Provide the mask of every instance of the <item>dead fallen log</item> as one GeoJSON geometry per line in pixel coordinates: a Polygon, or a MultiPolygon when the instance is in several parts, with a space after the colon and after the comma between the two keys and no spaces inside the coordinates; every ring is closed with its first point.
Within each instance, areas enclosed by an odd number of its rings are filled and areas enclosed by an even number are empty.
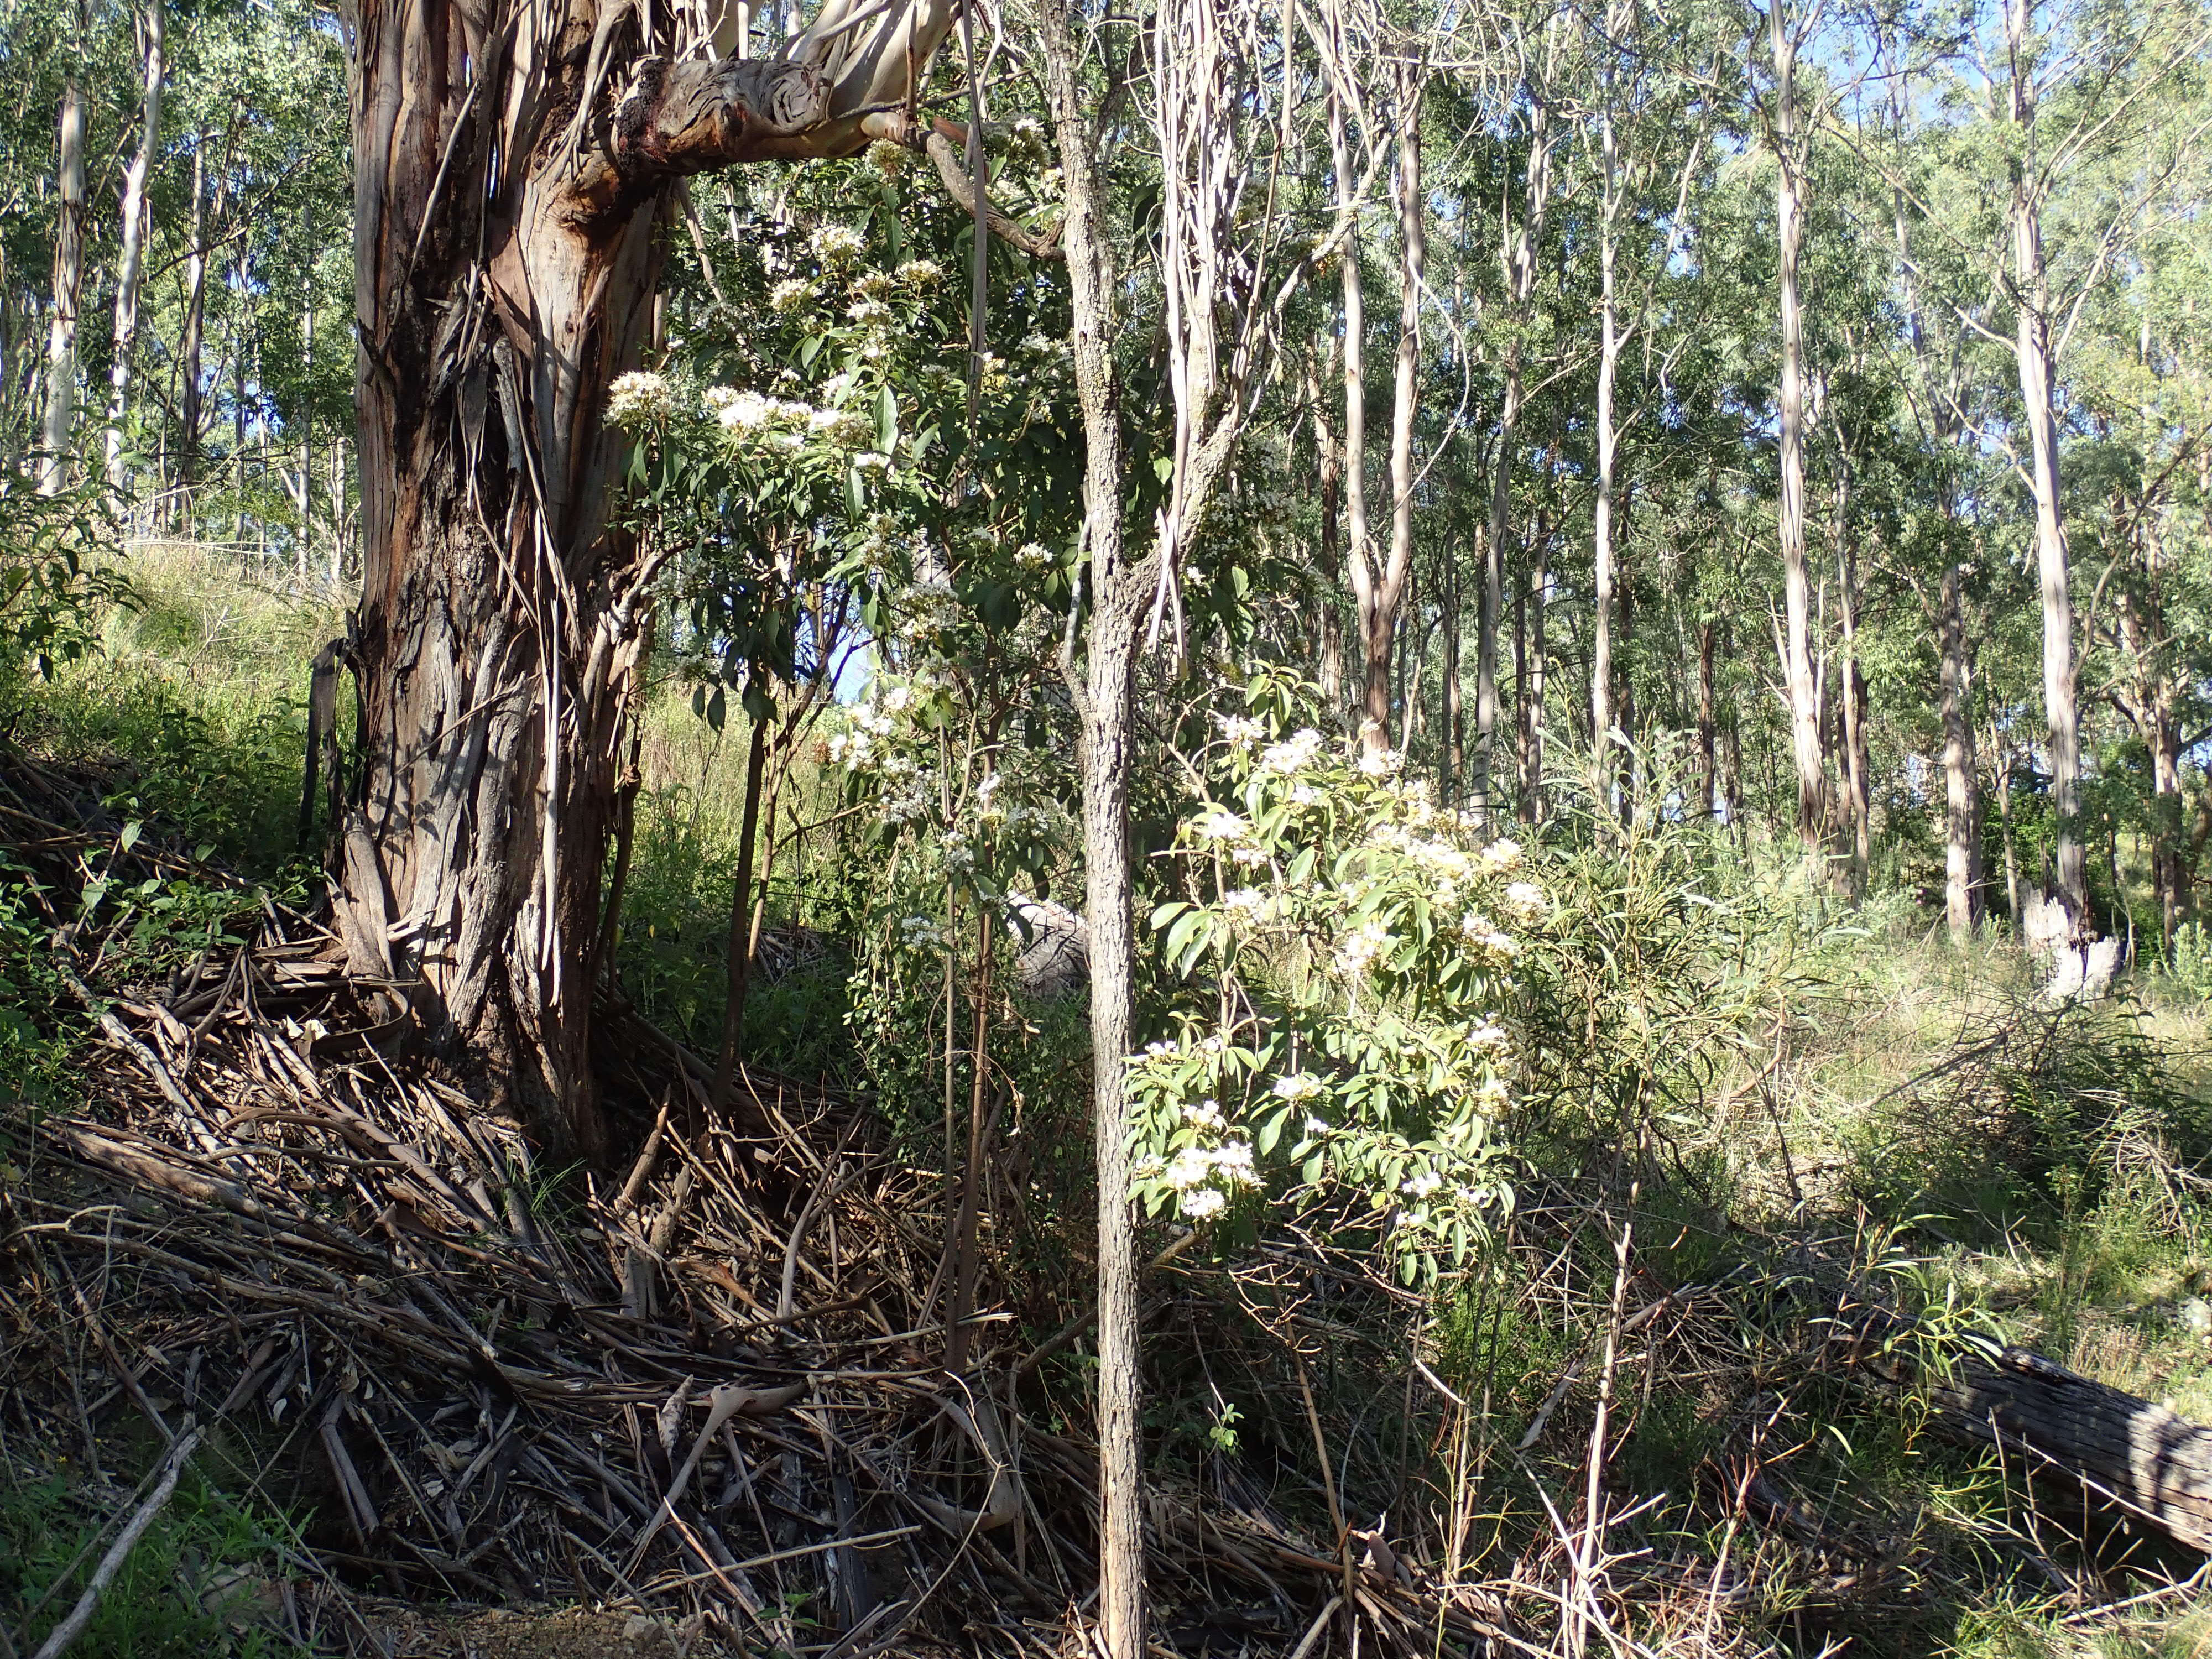
{"type": "Polygon", "coordinates": [[[1949,1429],[2028,1462],[2033,1469],[2063,1472],[2080,1480],[2089,1492],[2150,1522],[2186,1547],[2212,1553],[2212,1429],[2190,1421],[2159,1405],[2102,1383],[2026,1350],[2008,1347],[1992,1359],[1969,1358],[1926,1390],[1949,1429]]]}
{"type": "Polygon", "coordinates": [[[1917,1384],[1935,1412],[1936,1427],[1956,1438],[1995,1448],[2003,1455],[2025,1462],[2029,1477],[2057,1474],[2078,1481],[2087,1497],[2114,1505],[2190,1548],[2212,1553],[2212,1427],[2190,1421],[2164,1407],[2081,1374],[2042,1355],[2013,1346],[1937,1357],[1929,1352],[1926,1329],[1887,1306],[1846,1291],[1826,1320],[1830,1358],[1840,1355],[1843,1367],[1897,1386],[1917,1384]]]}

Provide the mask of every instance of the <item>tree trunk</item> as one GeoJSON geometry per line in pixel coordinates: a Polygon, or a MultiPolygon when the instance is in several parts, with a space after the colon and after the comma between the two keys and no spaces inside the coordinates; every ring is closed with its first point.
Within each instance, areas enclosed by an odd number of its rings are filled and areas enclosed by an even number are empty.
{"type": "Polygon", "coordinates": [[[1856,551],[1850,516],[1850,474],[1848,457],[1839,459],[1836,497],[1836,531],[1838,565],[1838,607],[1842,647],[1838,668],[1844,738],[1844,783],[1850,835],[1850,894],[1854,900],[1864,899],[1871,863],[1871,830],[1865,683],[1856,653],[1857,573],[1856,551]]]}
{"type": "Polygon", "coordinates": [[[1340,514],[1341,511],[1344,473],[1342,453],[1329,428],[1322,389],[1334,377],[1328,372],[1333,366],[1325,359],[1313,385],[1313,422],[1319,475],[1319,551],[1320,601],[1318,605],[1319,681],[1324,705],[1334,715],[1340,714],[1344,690],[1343,640],[1335,598],[1342,575],[1340,514]]]}
{"type": "Polygon", "coordinates": [[[1956,944],[1970,939],[1979,921],[1981,880],[1977,765],[1972,713],[1966,623],[1960,568],[1954,562],[1946,569],[1942,592],[1941,717],[1944,733],[1944,770],[1946,783],[1946,916],[1950,936],[1956,944]]]}
{"type": "Polygon", "coordinates": [[[122,193],[120,249],[118,262],[112,358],[105,446],[106,471],[110,491],[119,508],[125,483],[123,423],[138,319],[138,307],[148,220],[146,188],[158,148],[164,73],[165,0],[148,0],[139,24],[144,64],[143,102],[138,143],[125,170],[122,193]]]}
{"type": "Polygon", "coordinates": [[[189,230],[186,258],[185,307],[179,340],[179,434],[176,469],[178,496],[176,520],[188,536],[192,532],[203,409],[202,384],[207,267],[207,221],[206,134],[197,136],[193,147],[189,230]]]}
{"type": "Polygon", "coordinates": [[[1443,693],[1444,728],[1443,747],[1443,787],[1441,798],[1449,805],[1456,804],[1466,781],[1462,720],[1461,578],[1460,562],[1448,549],[1443,574],[1444,591],[1442,623],[1443,633],[1443,693]]]}
{"type": "MultiPolygon", "coordinates": [[[[1044,0],[1039,8],[1041,43],[1066,184],[1065,240],[1074,321],[1073,359],[1086,441],[1083,544],[1092,601],[1083,665],[1067,672],[1079,715],[1091,989],[1094,1146],[1098,1212],[1098,1422],[1101,1504],[1097,1613],[1106,1659],[1146,1659],[1139,1330],[1134,1224],[1130,1194],[1125,1073],[1132,1041],[1135,941],[1128,827],[1137,628],[1152,586],[1155,560],[1130,562],[1124,539],[1121,395],[1110,351],[1116,328],[1117,270],[1103,214],[1091,123],[1083,109],[1073,28],[1066,0],[1044,0]]],[[[1347,362],[1357,362],[1356,337],[1347,337],[1347,362]]]]}
{"type": "Polygon", "coordinates": [[[1775,145],[1778,164],[1778,216],[1781,372],[1778,401],[1780,468],[1778,533],[1785,579],[1786,637],[1784,670],[1798,788],[1797,830],[1808,850],[1820,850],[1826,830],[1825,779],[1819,713],[1811,659],[1806,516],[1802,330],[1798,270],[1803,234],[1802,189],[1796,123],[1795,65],[1797,41],[1788,25],[1784,0],[1771,0],[1768,17],[1770,49],[1776,86],[1775,145]]]}
{"type": "Polygon", "coordinates": [[[2036,513],[2036,543],[2043,635],[2043,678],[2054,813],[2057,820],[2056,895],[2064,905],[2077,933],[2088,926],[2085,858],[2079,815],[2080,741],[2073,653],[2069,559],[2062,517],[2054,398],[2055,364],[2040,220],[2043,182],[2034,174],[2036,105],[2029,0],[2006,0],[2006,36],[2011,66],[2008,112],[2019,134],[2010,168],[2009,222],[2013,245],[2012,295],[2016,313],[2015,362],[2030,440],[2030,472],[2036,513]]]}
{"type": "Polygon", "coordinates": [[[931,0],[885,12],[830,0],[802,36],[770,59],[717,58],[691,10],[580,4],[561,15],[526,8],[495,33],[475,9],[362,0],[356,21],[353,131],[362,581],[350,661],[361,684],[360,768],[338,849],[337,920],[354,973],[387,991],[400,1031],[525,1115],[547,1146],[596,1155],[605,1144],[588,1054],[602,878],[653,561],[607,522],[616,443],[601,420],[608,384],[635,366],[652,314],[660,216],[679,178],[742,161],[850,154],[875,137],[920,144],[903,112],[908,77],[922,74],[950,24],[950,4],[931,0]]]}
{"type": "Polygon", "coordinates": [[[1716,799],[1717,770],[1715,725],[1717,624],[1708,618],[1700,627],[1697,728],[1701,787],[1700,817],[1709,820],[1717,810],[1716,799]]]}
{"type": "Polygon", "coordinates": [[[70,482],[68,452],[75,410],[78,309],[82,283],[87,206],[84,153],[87,117],[82,94],[73,79],[64,87],[58,116],[56,173],[57,227],[51,294],[53,309],[49,331],[45,403],[41,429],[42,459],[39,489],[43,495],[58,494],[70,482]]]}
{"type": "Polygon", "coordinates": [[[1498,414],[1478,630],[1477,739],[1471,805],[1486,822],[1492,785],[1498,702],[1497,686],[1498,629],[1510,525],[1510,501],[1515,434],[1523,401],[1523,337],[1548,208],[1551,159],[1547,109],[1541,88],[1524,83],[1529,105],[1530,144],[1521,221],[1508,235],[1503,252],[1510,307],[1502,398],[1498,414]]]}
{"type": "MultiPolygon", "coordinates": [[[[1615,288],[1615,264],[1620,201],[1618,180],[1618,149],[1611,94],[1612,72],[1606,70],[1607,96],[1601,122],[1601,196],[1599,234],[1601,284],[1601,353],[1595,395],[1596,491],[1594,517],[1594,577],[1593,636],[1589,686],[1591,719],[1593,811],[1601,816],[1609,811],[1613,793],[1613,637],[1615,577],[1613,538],[1614,475],[1617,441],[1613,404],[1620,348],[1615,288]]],[[[1609,8],[1607,35],[1613,33],[1609,8]]]]}
{"type": "Polygon", "coordinates": [[[2020,926],[2021,919],[2021,892],[2016,842],[2011,805],[2013,757],[2008,745],[1993,730],[1991,744],[1996,757],[1996,781],[1998,801],[2004,862],[2008,918],[2016,931],[2020,926]]]}

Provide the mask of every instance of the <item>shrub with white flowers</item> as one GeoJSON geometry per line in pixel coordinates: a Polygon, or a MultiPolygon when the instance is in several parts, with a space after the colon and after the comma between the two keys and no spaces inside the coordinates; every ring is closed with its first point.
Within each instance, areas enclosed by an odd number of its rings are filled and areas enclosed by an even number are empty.
{"type": "Polygon", "coordinates": [[[1132,1062],[1129,1085],[1139,1195],[1150,1209],[1196,1219],[1255,1213],[1264,1193],[1304,1188],[1364,1194],[1409,1280],[1460,1258],[1513,1200],[1498,1127],[1512,1098],[1514,967],[1524,939],[1550,915],[1540,872],[1514,842],[1480,836],[1470,818],[1436,806],[1425,784],[1353,741],[1333,744],[1310,726],[1282,732],[1285,687],[1262,677],[1249,688],[1250,713],[1224,714],[1206,757],[1212,795],[1187,812],[1177,845],[1188,896],[1158,906],[1151,919],[1167,973],[1189,993],[1178,1037],[1154,1043],[1132,1062]]]}

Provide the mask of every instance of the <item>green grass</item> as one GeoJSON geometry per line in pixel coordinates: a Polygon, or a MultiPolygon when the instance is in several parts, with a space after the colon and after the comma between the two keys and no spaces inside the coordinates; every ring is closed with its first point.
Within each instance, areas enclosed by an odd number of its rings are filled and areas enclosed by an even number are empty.
{"type": "MultiPolygon", "coordinates": [[[[279,1632],[283,1554],[291,1537],[285,1522],[222,1495],[190,1471],[106,1590],[85,1632],[70,1650],[75,1659],[270,1659],[306,1652],[279,1632]]],[[[129,1508],[127,1491],[91,1495],[60,1474],[25,1481],[12,1476],[0,1490],[0,1618],[14,1633],[18,1652],[28,1655],[70,1611],[113,1537],[104,1523],[114,1510],[129,1508]]]]}

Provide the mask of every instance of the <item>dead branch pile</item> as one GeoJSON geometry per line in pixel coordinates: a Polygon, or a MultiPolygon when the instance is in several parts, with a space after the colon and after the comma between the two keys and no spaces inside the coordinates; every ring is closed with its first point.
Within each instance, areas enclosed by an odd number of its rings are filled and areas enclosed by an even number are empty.
{"type": "MultiPolygon", "coordinates": [[[[752,1134],[705,1119],[685,1067],[668,1068],[667,1106],[623,1180],[541,1169],[518,1128],[444,1082],[402,1075],[365,1042],[319,925],[265,902],[252,939],[105,1007],[88,1109],[40,1122],[34,1164],[6,1195],[11,1398],[94,1444],[104,1413],[137,1413],[167,1441],[196,1422],[238,1476],[304,1498],[318,1516],[309,1541],[335,1583],[410,1596],[475,1601],[562,1597],[680,1616],[799,1652],[1060,1652],[1079,1626],[1092,1577],[1093,1460],[1087,1443],[1025,1425],[1016,1395],[1034,1344],[1011,1315],[979,1297],[963,1375],[943,1369],[946,1281],[939,1182],[891,1159],[857,1103],[748,1079],[752,1134]]],[[[1408,1564],[1363,1562],[1357,1541],[1314,1542],[1269,1514],[1170,1489],[1155,1495],[1155,1572],[1166,1600],[1242,1595],[1287,1650],[1349,1598],[1403,1652],[1485,1641],[1490,1617],[1470,1593],[1443,1595],[1408,1564]]]]}

